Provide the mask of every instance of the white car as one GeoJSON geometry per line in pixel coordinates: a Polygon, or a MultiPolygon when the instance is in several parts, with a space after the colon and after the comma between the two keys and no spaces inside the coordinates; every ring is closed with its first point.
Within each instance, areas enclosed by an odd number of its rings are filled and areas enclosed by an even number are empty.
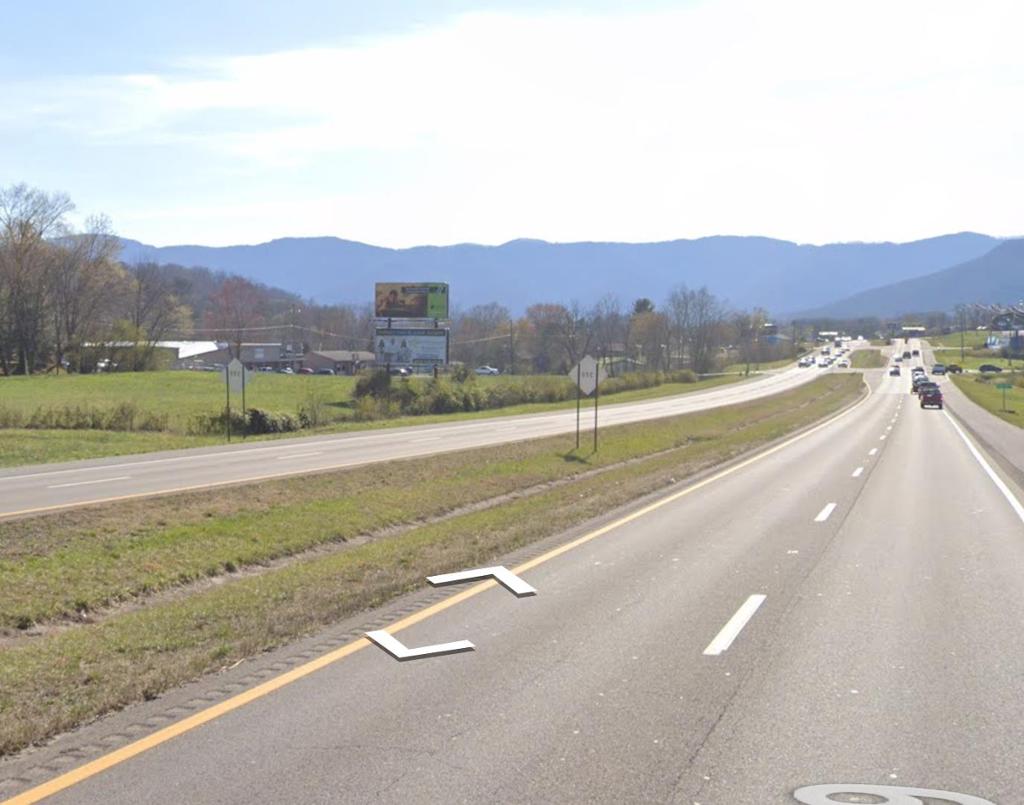
{"type": "Polygon", "coordinates": [[[849,360],[843,357],[837,364],[837,368],[850,368],[851,365],[849,360]]]}
{"type": "Polygon", "coordinates": [[[494,367],[485,365],[475,368],[475,374],[482,376],[489,375],[500,375],[500,370],[494,367]]]}

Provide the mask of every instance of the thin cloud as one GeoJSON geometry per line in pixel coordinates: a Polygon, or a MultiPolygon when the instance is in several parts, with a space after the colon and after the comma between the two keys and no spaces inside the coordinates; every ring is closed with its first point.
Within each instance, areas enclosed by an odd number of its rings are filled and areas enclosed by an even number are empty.
{"type": "MultiPolygon", "coordinates": [[[[68,83],[0,85],[0,96],[21,100],[22,119],[2,125],[72,130],[95,144],[179,148],[203,170],[265,177],[275,199],[233,198],[229,189],[191,221],[187,214],[164,215],[164,238],[218,242],[265,239],[255,234],[333,233],[391,245],[468,240],[495,242],[524,235],[561,239],[657,239],[728,232],[770,234],[808,241],[918,237],[949,229],[1012,229],[1013,194],[1024,178],[1014,147],[1024,132],[1024,69],[1015,37],[1024,17],[1016,3],[880,2],[841,4],[787,0],[772,3],[732,0],[657,12],[605,14],[472,14],[409,34],[371,38],[343,46],[188,62],[158,75],[96,76],[68,83]],[[331,185],[309,186],[309,176],[328,165],[331,185]],[[288,208],[299,201],[305,215],[289,221],[288,208]],[[304,176],[301,186],[288,187],[289,171],[304,176]],[[386,166],[402,164],[401,176],[386,166]]],[[[144,231],[157,231],[134,210],[131,219],[144,231]]]]}

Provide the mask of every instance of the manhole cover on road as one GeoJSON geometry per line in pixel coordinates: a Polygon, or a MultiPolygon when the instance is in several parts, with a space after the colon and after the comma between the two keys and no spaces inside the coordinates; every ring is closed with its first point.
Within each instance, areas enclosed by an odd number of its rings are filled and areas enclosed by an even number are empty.
{"type": "Polygon", "coordinates": [[[989,800],[976,796],[948,791],[913,787],[861,784],[822,784],[803,787],[794,791],[794,797],[805,805],[836,805],[842,803],[852,803],[876,805],[997,805],[989,800]]]}

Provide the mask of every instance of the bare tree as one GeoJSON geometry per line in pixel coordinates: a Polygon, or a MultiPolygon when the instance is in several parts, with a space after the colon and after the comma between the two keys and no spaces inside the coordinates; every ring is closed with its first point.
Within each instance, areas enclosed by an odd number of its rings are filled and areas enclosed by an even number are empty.
{"type": "Polygon", "coordinates": [[[124,287],[125,276],[117,261],[120,243],[112,232],[109,220],[104,217],[89,218],[84,233],[66,236],[54,247],[50,270],[52,333],[56,367],[58,371],[68,357],[69,368],[80,371],[83,341],[87,338],[99,339],[112,328],[116,300],[124,287]]]}
{"type": "Polygon", "coordinates": [[[597,302],[589,315],[593,336],[594,347],[600,359],[606,364],[615,353],[624,351],[627,338],[628,317],[623,314],[620,301],[614,295],[606,295],[597,302]]]}
{"type": "Polygon", "coordinates": [[[264,323],[267,304],[266,296],[261,287],[241,277],[232,276],[225,279],[211,299],[212,305],[208,315],[208,326],[214,329],[226,331],[234,345],[234,357],[241,358],[241,347],[248,330],[264,323]]]}
{"type": "Polygon", "coordinates": [[[676,366],[683,366],[687,356],[690,351],[690,337],[692,333],[692,310],[694,303],[694,294],[682,285],[672,290],[668,298],[667,306],[667,313],[669,325],[670,356],[677,357],[676,366]]]}
{"type": "Polygon", "coordinates": [[[123,355],[128,361],[132,370],[141,371],[152,364],[156,343],[165,338],[169,332],[186,328],[191,315],[189,309],[180,303],[172,281],[156,263],[141,263],[127,267],[128,282],[125,304],[127,317],[121,330],[121,337],[134,345],[123,355]]]}
{"type": "Polygon", "coordinates": [[[723,327],[726,317],[726,309],[723,303],[706,288],[706,286],[692,293],[692,313],[688,339],[690,347],[691,366],[698,374],[710,371],[714,368],[717,351],[722,344],[723,327]]]}
{"type": "Polygon", "coordinates": [[[459,312],[453,316],[452,347],[452,357],[469,365],[489,364],[509,370],[511,361],[510,352],[510,314],[507,308],[497,303],[473,306],[463,313],[459,312]]]}
{"type": "Polygon", "coordinates": [[[0,358],[5,374],[11,372],[7,357],[13,353],[17,371],[26,375],[33,371],[45,348],[43,341],[49,301],[48,267],[52,252],[48,239],[63,235],[67,230],[64,217],[75,208],[65,194],[49,194],[22,184],[6,188],[0,188],[0,336],[0,358]]]}

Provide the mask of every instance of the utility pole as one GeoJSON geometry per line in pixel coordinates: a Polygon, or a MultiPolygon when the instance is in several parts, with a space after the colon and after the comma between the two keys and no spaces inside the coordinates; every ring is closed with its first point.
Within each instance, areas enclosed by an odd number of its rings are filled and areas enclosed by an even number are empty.
{"type": "Polygon", "coordinates": [[[514,374],[514,363],[515,359],[514,342],[514,323],[510,318],[509,325],[509,367],[508,374],[514,374]]]}
{"type": "Polygon", "coordinates": [[[961,364],[963,364],[965,357],[965,330],[966,326],[965,317],[965,310],[962,305],[960,308],[960,342],[961,340],[960,349],[961,354],[960,356],[961,364]]]}

